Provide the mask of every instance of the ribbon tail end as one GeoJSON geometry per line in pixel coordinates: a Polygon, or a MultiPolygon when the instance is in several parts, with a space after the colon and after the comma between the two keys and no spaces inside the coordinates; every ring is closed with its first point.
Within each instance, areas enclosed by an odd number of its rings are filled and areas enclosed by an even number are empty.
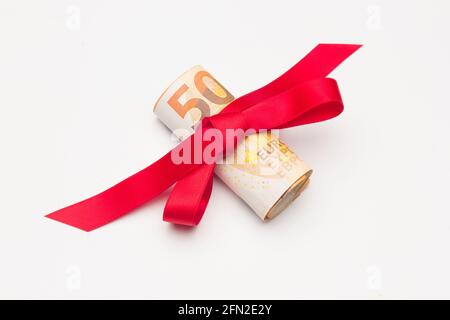
{"type": "Polygon", "coordinates": [[[320,43],[315,47],[322,47],[320,46],[329,47],[339,47],[344,48],[351,49],[355,51],[362,47],[364,45],[362,44],[353,44],[335,43],[320,43]]]}
{"type": "Polygon", "coordinates": [[[349,46],[349,47],[352,51],[352,53],[356,52],[356,51],[362,47],[363,47],[363,44],[350,44],[346,45],[349,46]]]}
{"type": "Polygon", "coordinates": [[[96,227],[90,226],[83,226],[68,222],[65,217],[61,216],[60,211],[56,211],[54,212],[46,215],[43,217],[50,219],[64,224],[78,229],[87,232],[89,232],[96,229],[96,227]]]}

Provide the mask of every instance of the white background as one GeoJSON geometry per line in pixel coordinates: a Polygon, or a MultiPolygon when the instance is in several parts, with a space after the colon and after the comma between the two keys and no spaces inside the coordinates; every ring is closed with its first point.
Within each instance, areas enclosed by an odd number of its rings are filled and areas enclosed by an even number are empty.
{"type": "Polygon", "coordinates": [[[258,298],[450,298],[450,268],[449,141],[449,56],[450,5],[448,1],[228,1],[100,1],[85,0],[21,1],[0,0],[0,298],[258,298]],[[281,138],[315,170],[310,186],[282,215],[265,224],[216,178],[212,199],[200,227],[193,229],[174,227],[160,220],[167,193],[136,212],[89,234],[42,217],[46,214],[101,191],[158,159],[173,146],[168,130],[152,114],[153,104],[168,84],[190,66],[200,63],[237,96],[262,86],[288,69],[319,42],[361,43],[365,45],[331,75],[339,81],[346,108],[342,116],[327,122],[282,131],[281,138]]]}

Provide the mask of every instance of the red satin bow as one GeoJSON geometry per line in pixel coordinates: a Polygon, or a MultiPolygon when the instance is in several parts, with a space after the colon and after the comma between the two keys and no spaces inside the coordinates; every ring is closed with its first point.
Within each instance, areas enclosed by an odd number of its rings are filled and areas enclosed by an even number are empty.
{"type": "MultiPolygon", "coordinates": [[[[175,148],[192,147],[196,137],[201,139],[203,149],[209,144],[202,138],[206,129],[215,128],[220,130],[231,129],[279,129],[327,120],[340,114],[343,109],[343,104],[336,81],[325,77],[342,62],[360,47],[360,45],[334,44],[320,44],[293,67],[277,79],[265,86],[233,101],[219,114],[203,119],[201,128],[175,148]]],[[[207,205],[212,189],[212,178],[215,164],[207,162],[174,164],[171,157],[172,150],[156,162],[105,191],[97,195],[47,215],[47,217],[87,231],[98,228],[124,215],[142,205],[175,184],[166,204],[163,219],[172,223],[194,226],[200,222],[207,205]]]]}

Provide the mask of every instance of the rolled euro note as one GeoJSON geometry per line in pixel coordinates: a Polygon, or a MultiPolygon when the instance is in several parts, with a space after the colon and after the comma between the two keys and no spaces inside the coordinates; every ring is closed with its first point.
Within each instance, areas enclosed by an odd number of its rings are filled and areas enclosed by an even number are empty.
{"type": "MultiPolygon", "coordinates": [[[[261,219],[265,220],[273,218],[286,208],[302,191],[306,186],[312,173],[311,169],[281,141],[277,137],[274,130],[249,134],[239,143],[233,153],[227,154],[223,162],[216,165],[215,173],[225,184],[248,204],[261,219]]],[[[194,66],[173,82],[164,92],[155,104],[154,112],[159,118],[175,135],[179,139],[183,139],[193,133],[196,125],[200,123],[203,117],[215,115],[223,110],[235,98],[216,79],[201,66],[194,66]]]]}

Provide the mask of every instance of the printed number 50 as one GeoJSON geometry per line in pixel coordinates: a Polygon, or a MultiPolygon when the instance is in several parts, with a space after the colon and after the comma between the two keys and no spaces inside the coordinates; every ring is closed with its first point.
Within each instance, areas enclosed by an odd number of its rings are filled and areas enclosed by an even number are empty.
{"type": "MultiPolygon", "coordinates": [[[[212,103],[220,105],[227,104],[235,98],[224,88],[206,71],[198,71],[194,77],[194,82],[195,86],[202,96],[212,103]],[[221,92],[225,94],[224,96],[220,96],[213,91],[205,84],[204,79],[209,78],[214,84],[219,87],[221,92]]],[[[168,101],[168,103],[183,119],[187,112],[194,108],[200,110],[201,114],[201,118],[211,115],[210,105],[203,99],[199,98],[191,98],[182,105],[179,100],[184,93],[190,89],[188,85],[183,84],[171,97],[168,101]]]]}

